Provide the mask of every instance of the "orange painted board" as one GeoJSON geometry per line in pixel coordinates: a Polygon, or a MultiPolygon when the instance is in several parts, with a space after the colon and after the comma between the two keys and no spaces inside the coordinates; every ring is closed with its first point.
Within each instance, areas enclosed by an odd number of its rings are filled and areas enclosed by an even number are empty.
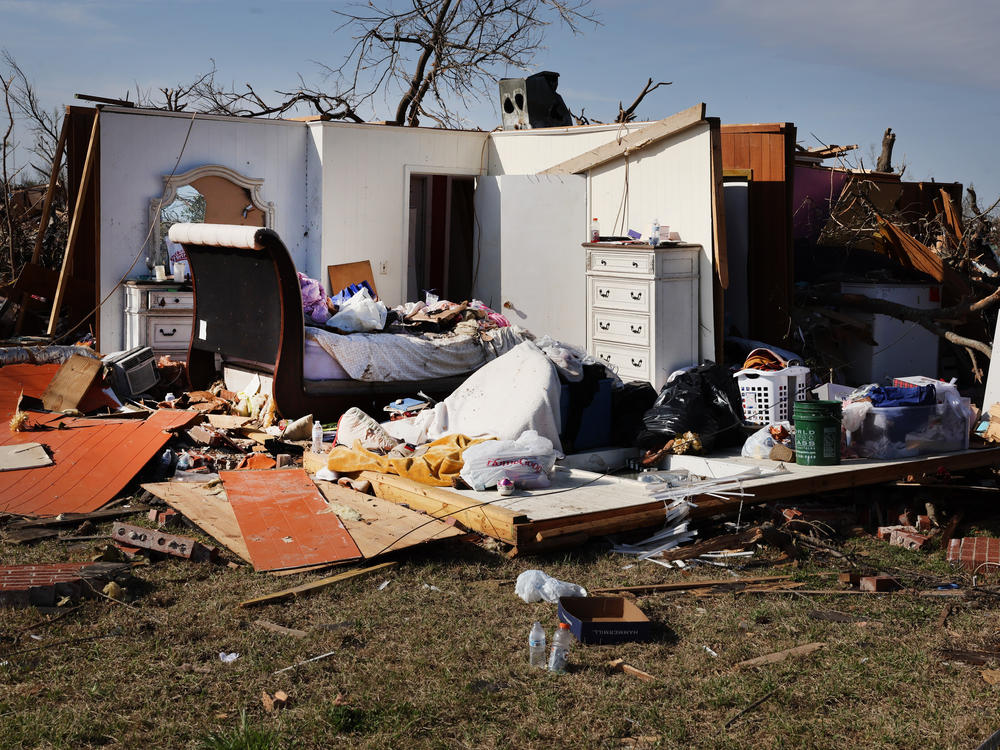
{"type": "Polygon", "coordinates": [[[116,497],[149,461],[161,451],[170,438],[169,429],[183,427],[200,416],[194,411],[159,410],[143,421],[132,419],[91,419],[66,417],[59,414],[29,413],[29,424],[53,428],[10,433],[4,425],[0,432],[0,446],[36,442],[49,447],[54,463],[50,466],[0,473],[0,511],[31,515],[50,516],[62,513],[95,511],[116,497]]]}
{"type": "Polygon", "coordinates": [[[361,554],[353,539],[339,518],[329,507],[315,485],[302,468],[262,471],[220,471],[220,477],[244,538],[254,569],[260,571],[279,570],[359,559],[361,554]]]}

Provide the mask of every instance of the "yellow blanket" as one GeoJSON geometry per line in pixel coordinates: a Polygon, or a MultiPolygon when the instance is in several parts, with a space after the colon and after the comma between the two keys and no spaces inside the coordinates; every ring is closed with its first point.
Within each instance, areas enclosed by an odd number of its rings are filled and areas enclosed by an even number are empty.
{"type": "Polygon", "coordinates": [[[358,440],[351,448],[341,445],[334,446],[328,455],[328,469],[340,473],[350,473],[368,470],[394,474],[412,479],[428,485],[441,486],[453,486],[463,466],[462,452],[469,446],[482,442],[483,438],[475,439],[459,434],[451,434],[438,439],[428,444],[426,452],[416,457],[398,458],[379,455],[362,448],[358,440]]]}

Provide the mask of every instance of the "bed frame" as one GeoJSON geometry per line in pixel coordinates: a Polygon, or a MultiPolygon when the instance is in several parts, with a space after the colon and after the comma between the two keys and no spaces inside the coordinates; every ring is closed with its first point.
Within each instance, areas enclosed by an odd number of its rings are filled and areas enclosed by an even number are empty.
{"type": "Polygon", "coordinates": [[[205,388],[220,378],[223,369],[257,374],[270,381],[276,408],[287,419],[310,414],[322,421],[335,420],[350,407],[357,406],[379,419],[381,407],[398,398],[415,396],[420,391],[434,398],[444,398],[466,379],[467,375],[416,381],[371,382],[350,380],[306,381],[303,376],[305,325],[300,289],[293,261],[277,233],[267,228],[205,224],[174,224],[169,231],[170,240],[182,244],[187,254],[194,292],[194,318],[188,354],[189,377],[193,388],[205,388]]]}

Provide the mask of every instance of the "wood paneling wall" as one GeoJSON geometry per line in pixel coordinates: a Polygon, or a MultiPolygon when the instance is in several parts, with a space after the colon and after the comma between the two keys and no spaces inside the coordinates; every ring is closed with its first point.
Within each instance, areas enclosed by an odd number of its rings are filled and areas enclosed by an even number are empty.
{"type": "MultiPolygon", "coordinates": [[[[749,256],[745,279],[748,286],[750,330],[745,333],[748,337],[779,345],[788,333],[794,280],[794,260],[792,233],[792,196],[796,127],[791,123],[721,125],[723,168],[727,170],[752,170],[749,197],[749,256]]],[[[731,283],[741,283],[742,269],[730,268],[731,283]]]]}

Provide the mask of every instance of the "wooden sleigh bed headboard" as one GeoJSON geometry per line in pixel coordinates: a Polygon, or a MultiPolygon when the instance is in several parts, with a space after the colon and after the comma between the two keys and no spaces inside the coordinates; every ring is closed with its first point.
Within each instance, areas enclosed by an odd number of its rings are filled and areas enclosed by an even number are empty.
{"type": "Polygon", "coordinates": [[[169,239],[182,245],[188,258],[194,293],[194,317],[188,355],[189,377],[193,388],[205,388],[221,377],[219,366],[261,375],[272,380],[272,392],[279,414],[292,419],[311,413],[322,421],[334,420],[354,405],[377,417],[382,406],[398,398],[416,395],[419,390],[435,398],[444,397],[465,380],[466,375],[417,381],[372,382],[351,380],[305,381],[303,374],[305,326],[300,289],[293,261],[277,233],[267,228],[206,224],[175,224],[169,230],[169,239]]]}

